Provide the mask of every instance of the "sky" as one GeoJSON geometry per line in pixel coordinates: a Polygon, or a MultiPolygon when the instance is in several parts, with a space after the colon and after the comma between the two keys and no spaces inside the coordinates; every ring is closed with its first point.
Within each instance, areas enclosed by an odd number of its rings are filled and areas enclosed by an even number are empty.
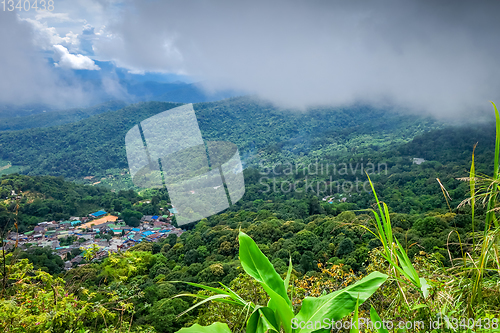
{"type": "MultiPolygon", "coordinates": [[[[474,113],[491,112],[490,100],[500,102],[500,1],[422,0],[351,0],[285,0],[264,1],[180,0],[55,0],[53,11],[0,10],[0,29],[10,32],[0,34],[0,103],[50,103],[58,105],[76,104],[91,100],[94,92],[73,73],[77,71],[100,71],[99,61],[107,61],[136,75],[160,74],[184,77],[203,82],[207,90],[232,89],[254,94],[279,106],[302,109],[319,105],[346,106],[361,103],[382,107],[390,107],[442,117],[467,117],[474,113]]],[[[113,77],[106,77],[110,93],[122,94],[113,77]]]]}

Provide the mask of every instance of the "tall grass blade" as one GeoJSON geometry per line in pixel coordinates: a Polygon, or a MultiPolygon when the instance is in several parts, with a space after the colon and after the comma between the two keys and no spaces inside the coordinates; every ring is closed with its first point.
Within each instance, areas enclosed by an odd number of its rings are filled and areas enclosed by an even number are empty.
{"type": "Polygon", "coordinates": [[[374,327],[377,331],[379,333],[389,333],[389,332],[385,326],[385,325],[378,314],[373,306],[371,306],[370,313],[370,318],[372,323],[374,327]]]}
{"type": "Polygon", "coordinates": [[[491,195],[488,202],[485,229],[485,233],[486,233],[491,223],[498,227],[498,221],[494,211],[490,211],[495,207],[498,189],[498,182],[497,184],[499,167],[500,143],[500,117],[496,104],[490,101],[493,106],[495,111],[496,125],[496,138],[495,145],[494,168],[493,179],[494,181],[491,195]]]}
{"type": "Polygon", "coordinates": [[[355,308],[354,313],[353,320],[353,324],[350,330],[350,333],[358,333],[360,332],[359,325],[359,297],[358,297],[355,308]]]}
{"type": "Polygon", "coordinates": [[[475,247],[475,183],[476,185],[475,176],[476,178],[475,169],[475,150],[477,146],[478,143],[476,143],[473,148],[472,159],[470,173],[469,177],[470,179],[470,193],[471,199],[470,203],[471,205],[471,209],[472,227],[473,247],[475,247]]]}

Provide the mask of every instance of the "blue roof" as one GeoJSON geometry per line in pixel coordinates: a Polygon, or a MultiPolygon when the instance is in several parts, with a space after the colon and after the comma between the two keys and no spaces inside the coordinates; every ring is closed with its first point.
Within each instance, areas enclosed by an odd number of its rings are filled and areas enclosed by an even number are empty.
{"type": "Polygon", "coordinates": [[[152,216],[152,219],[158,219],[158,216],[154,215],[156,216],[152,216]]]}
{"type": "Polygon", "coordinates": [[[141,230],[138,228],[132,228],[132,231],[136,231],[136,232],[141,230]]]}
{"type": "Polygon", "coordinates": [[[108,213],[103,210],[99,210],[101,211],[98,211],[94,213],[90,214],[90,215],[95,217],[102,216],[108,213]]]}
{"type": "Polygon", "coordinates": [[[144,236],[148,236],[154,234],[154,232],[150,231],[146,231],[142,233],[144,236]]]}

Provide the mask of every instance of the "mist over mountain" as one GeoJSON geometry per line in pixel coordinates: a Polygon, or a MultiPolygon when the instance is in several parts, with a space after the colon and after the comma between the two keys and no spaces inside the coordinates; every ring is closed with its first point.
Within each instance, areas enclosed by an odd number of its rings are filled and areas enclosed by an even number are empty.
{"type": "Polygon", "coordinates": [[[365,332],[466,333],[499,332],[500,284],[500,115],[494,102],[500,103],[500,1],[488,0],[266,0],[55,0],[4,0],[0,6],[0,332],[215,333],[262,333],[365,332]]]}

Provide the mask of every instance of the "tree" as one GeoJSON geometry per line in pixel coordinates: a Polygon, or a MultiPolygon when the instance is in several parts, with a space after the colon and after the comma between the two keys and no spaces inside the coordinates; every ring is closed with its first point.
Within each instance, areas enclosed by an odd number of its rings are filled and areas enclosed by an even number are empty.
{"type": "Polygon", "coordinates": [[[100,248],[97,244],[93,244],[92,246],[86,249],[85,248],[81,248],[82,251],[84,251],[84,255],[83,256],[86,260],[90,262],[96,256],[100,249],[100,248]]]}
{"type": "MultiPolygon", "coordinates": [[[[241,265],[244,271],[263,287],[270,300],[261,305],[245,300],[231,289],[229,293],[227,287],[221,289],[200,285],[196,286],[217,294],[209,298],[215,302],[222,302],[227,303],[230,299],[235,311],[247,309],[249,315],[246,325],[246,333],[267,332],[292,332],[294,320],[309,323],[305,332],[312,332],[317,321],[322,322],[324,318],[333,318],[339,320],[355,311],[355,319],[358,314],[358,306],[365,302],[386,280],[388,275],[378,272],[374,272],[353,284],[347,287],[321,297],[308,297],[304,300],[298,313],[294,313],[293,304],[288,295],[288,290],[290,278],[290,270],[284,281],[280,276],[252,239],[241,231],[239,237],[239,253],[241,265]]],[[[217,322],[209,326],[204,327],[196,324],[188,328],[183,328],[178,332],[206,332],[231,333],[230,329],[226,323],[217,322]]],[[[209,297],[200,293],[196,295],[187,295],[208,300],[209,297]]],[[[222,264],[212,264],[209,269],[218,265],[216,269],[220,271],[222,264]]],[[[200,302],[190,309],[194,309],[205,302],[200,302]]],[[[225,274],[223,272],[211,272],[215,275],[225,274]]]]}
{"type": "Polygon", "coordinates": [[[189,250],[185,253],[184,260],[184,261],[186,265],[190,265],[194,263],[198,262],[199,258],[199,254],[198,254],[197,250],[191,249],[193,250],[189,250]]]}
{"type": "Polygon", "coordinates": [[[75,332],[84,331],[84,327],[91,323],[97,323],[95,319],[102,318],[110,322],[114,315],[99,303],[93,303],[76,296],[70,292],[61,278],[56,278],[48,273],[41,270],[35,270],[33,265],[26,258],[18,261],[12,259],[12,254],[8,254],[6,258],[9,262],[10,282],[7,288],[1,290],[0,307],[0,327],[5,331],[19,332],[34,331],[45,331],[45,329],[56,332],[75,332]]]}
{"type": "Polygon", "coordinates": [[[140,219],[142,218],[143,214],[140,212],[128,209],[125,209],[120,215],[127,225],[134,227],[136,227],[140,225],[140,219]]]}
{"type": "Polygon", "coordinates": [[[168,245],[169,243],[172,248],[177,242],[177,235],[172,233],[170,234],[169,235],[167,239],[168,243],[168,245]]]}
{"type": "Polygon", "coordinates": [[[117,199],[115,199],[112,204],[113,206],[114,211],[118,212],[122,211],[123,208],[121,200],[117,199]]]}
{"type": "Polygon", "coordinates": [[[179,298],[171,299],[165,298],[155,303],[152,308],[149,312],[149,316],[156,330],[160,332],[171,333],[178,331],[184,324],[190,321],[191,316],[184,316],[178,319],[177,316],[179,314],[183,311],[189,308],[189,304],[185,301],[179,298]]]}
{"type": "Polygon", "coordinates": [[[128,225],[132,227],[136,227],[140,226],[140,221],[137,217],[133,216],[131,217],[126,221],[125,221],[127,225],[128,225]]]}
{"type": "Polygon", "coordinates": [[[300,264],[302,268],[303,273],[307,273],[309,271],[314,269],[314,256],[312,252],[310,251],[305,251],[300,260],[300,264]]]}
{"type": "Polygon", "coordinates": [[[64,266],[64,262],[62,261],[61,257],[52,253],[52,249],[48,248],[32,247],[27,251],[21,252],[19,256],[21,259],[25,258],[29,260],[34,265],[35,269],[41,269],[51,274],[55,274],[59,273],[63,270],[64,266]]]}
{"type": "Polygon", "coordinates": [[[347,238],[342,239],[337,248],[336,255],[341,258],[349,254],[354,251],[355,247],[354,243],[349,237],[345,237],[347,238]]]}

